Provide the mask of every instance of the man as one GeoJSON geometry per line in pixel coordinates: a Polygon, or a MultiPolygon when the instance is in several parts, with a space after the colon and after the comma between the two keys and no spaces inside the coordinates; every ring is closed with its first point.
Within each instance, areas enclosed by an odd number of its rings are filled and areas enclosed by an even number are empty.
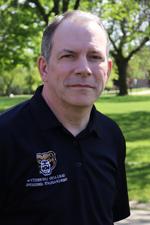
{"type": "Polygon", "coordinates": [[[38,61],[39,70],[43,81],[43,85],[37,89],[34,96],[30,100],[20,104],[2,115],[0,119],[0,152],[1,150],[0,165],[1,169],[0,176],[1,180],[0,209],[1,213],[0,220],[0,224],[7,225],[105,225],[111,225],[116,221],[126,218],[130,214],[129,209],[125,169],[125,143],[124,138],[116,123],[97,111],[93,105],[103,90],[110,74],[112,63],[108,56],[108,39],[107,34],[102,24],[97,17],[85,12],[77,11],[73,11],[56,18],[44,31],[42,43],[42,53],[38,61]]]}

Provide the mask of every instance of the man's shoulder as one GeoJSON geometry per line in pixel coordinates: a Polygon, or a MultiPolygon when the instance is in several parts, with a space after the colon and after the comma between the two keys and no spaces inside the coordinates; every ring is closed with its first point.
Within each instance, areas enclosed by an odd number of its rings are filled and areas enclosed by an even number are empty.
{"type": "Polygon", "coordinates": [[[106,115],[97,110],[96,111],[96,118],[97,122],[100,122],[97,124],[101,123],[99,124],[104,124],[105,126],[109,126],[118,127],[118,123],[117,125],[116,121],[113,120],[113,119],[106,115]]]}
{"type": "Polygon", "coordinates": [[[109,131],[108,133],[111,132],[109,133],[114,133],[112,134],[119,136],[117,135],[121,136],[119,135],[123,136],[122,131],[120,127],[116,121],[112,118],[111,118],[108,116],[96,110],[96,123],[99,128],[104,132],[109,131]]]}

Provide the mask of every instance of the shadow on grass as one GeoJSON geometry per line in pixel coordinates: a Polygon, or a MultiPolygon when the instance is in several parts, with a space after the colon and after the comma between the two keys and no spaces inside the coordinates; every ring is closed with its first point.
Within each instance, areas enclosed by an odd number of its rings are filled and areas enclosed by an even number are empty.
{"type": "Polygon", "coordinates": [[[128,187],[129,193],[132,192],[135,194],[136,193],[138,199],[143,201],[145,200],[149,201],[150,189],[150,163],[143,163],[135,165],[133,164],[128,164],[126,165],[127,173],[128,183],[128,187]]]}
{"type": "Polygon", "coordinates": [[[146,140],[150,139],[150,114],[149,112],[139,111],[138,112],[115,114],[109,114],[108,116],[117,122],[120,126],[126,138],[126,140],[132,142],[132,141],[141,140],[146,140]]]}
{"type": "Polygon", "coordinates": [[[132,145],[129,143],[128,142],[127,149],[127,157],[128,161],[133,162],[133,163],[136,162],[142,163],[141,162],[145,163],[149,163],[150,161],[150,143],[148,142],[145,143],[145,139],[144,142],[140,142],[134,143],[132,145]]]}
{"type": "Polygon", "coordinates": [[[131,183],[135,183],[137,184],[142,188],[147,184],[149,184],[150,186],[150,163],[140,163],[142,164],[138,163],[140,164],[135,165],[137,164],[127,164],[126,166],[128,173],[128,177],[129,181],[133,182],[131,183]]]}
{"type": "Polygon", "coordinates": [[[121,128],[125,136],[128,146],[127,153],[127,157],[126,161],[127,163],[126,167],[127,171],[128,186],[129,194],[130,199],[133,200],[133,199],[138,201],[145,202],[150,201],[150,197],[149,199],[150,193],[150,141],[149,143],[150,137],[150,112],[139,111],[138,112],[134,112],[121,114],[109,114],[109,116],[117,122],[121,128]]]}

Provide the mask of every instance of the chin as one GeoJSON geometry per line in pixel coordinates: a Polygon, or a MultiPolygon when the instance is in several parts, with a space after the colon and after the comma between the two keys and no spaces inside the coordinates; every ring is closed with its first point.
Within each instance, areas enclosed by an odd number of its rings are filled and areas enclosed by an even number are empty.
{"type": "Polygon", "coordinates": [[[90,107],[94,104],[95,100],[96,99],[89,99],[88,97],[85,99],[80,98],[76,99],[73,99],[68,102],[70,105],[81,107],[90,107]]]}

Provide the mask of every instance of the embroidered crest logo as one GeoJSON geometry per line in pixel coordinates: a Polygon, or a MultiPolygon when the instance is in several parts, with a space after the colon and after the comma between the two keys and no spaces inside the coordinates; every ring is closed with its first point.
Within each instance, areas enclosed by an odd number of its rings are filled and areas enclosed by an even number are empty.
{"type": "Polygon", "coordinates": [[[40,174],[43,174],[44,176],[48,176],[52,174],[52,172],[56,166],[57,162],[56,158],[56,154],[52,151],[47,151],[49,152],[38,153],[36,154],[36,158],[39,166],[40,174]]]}

